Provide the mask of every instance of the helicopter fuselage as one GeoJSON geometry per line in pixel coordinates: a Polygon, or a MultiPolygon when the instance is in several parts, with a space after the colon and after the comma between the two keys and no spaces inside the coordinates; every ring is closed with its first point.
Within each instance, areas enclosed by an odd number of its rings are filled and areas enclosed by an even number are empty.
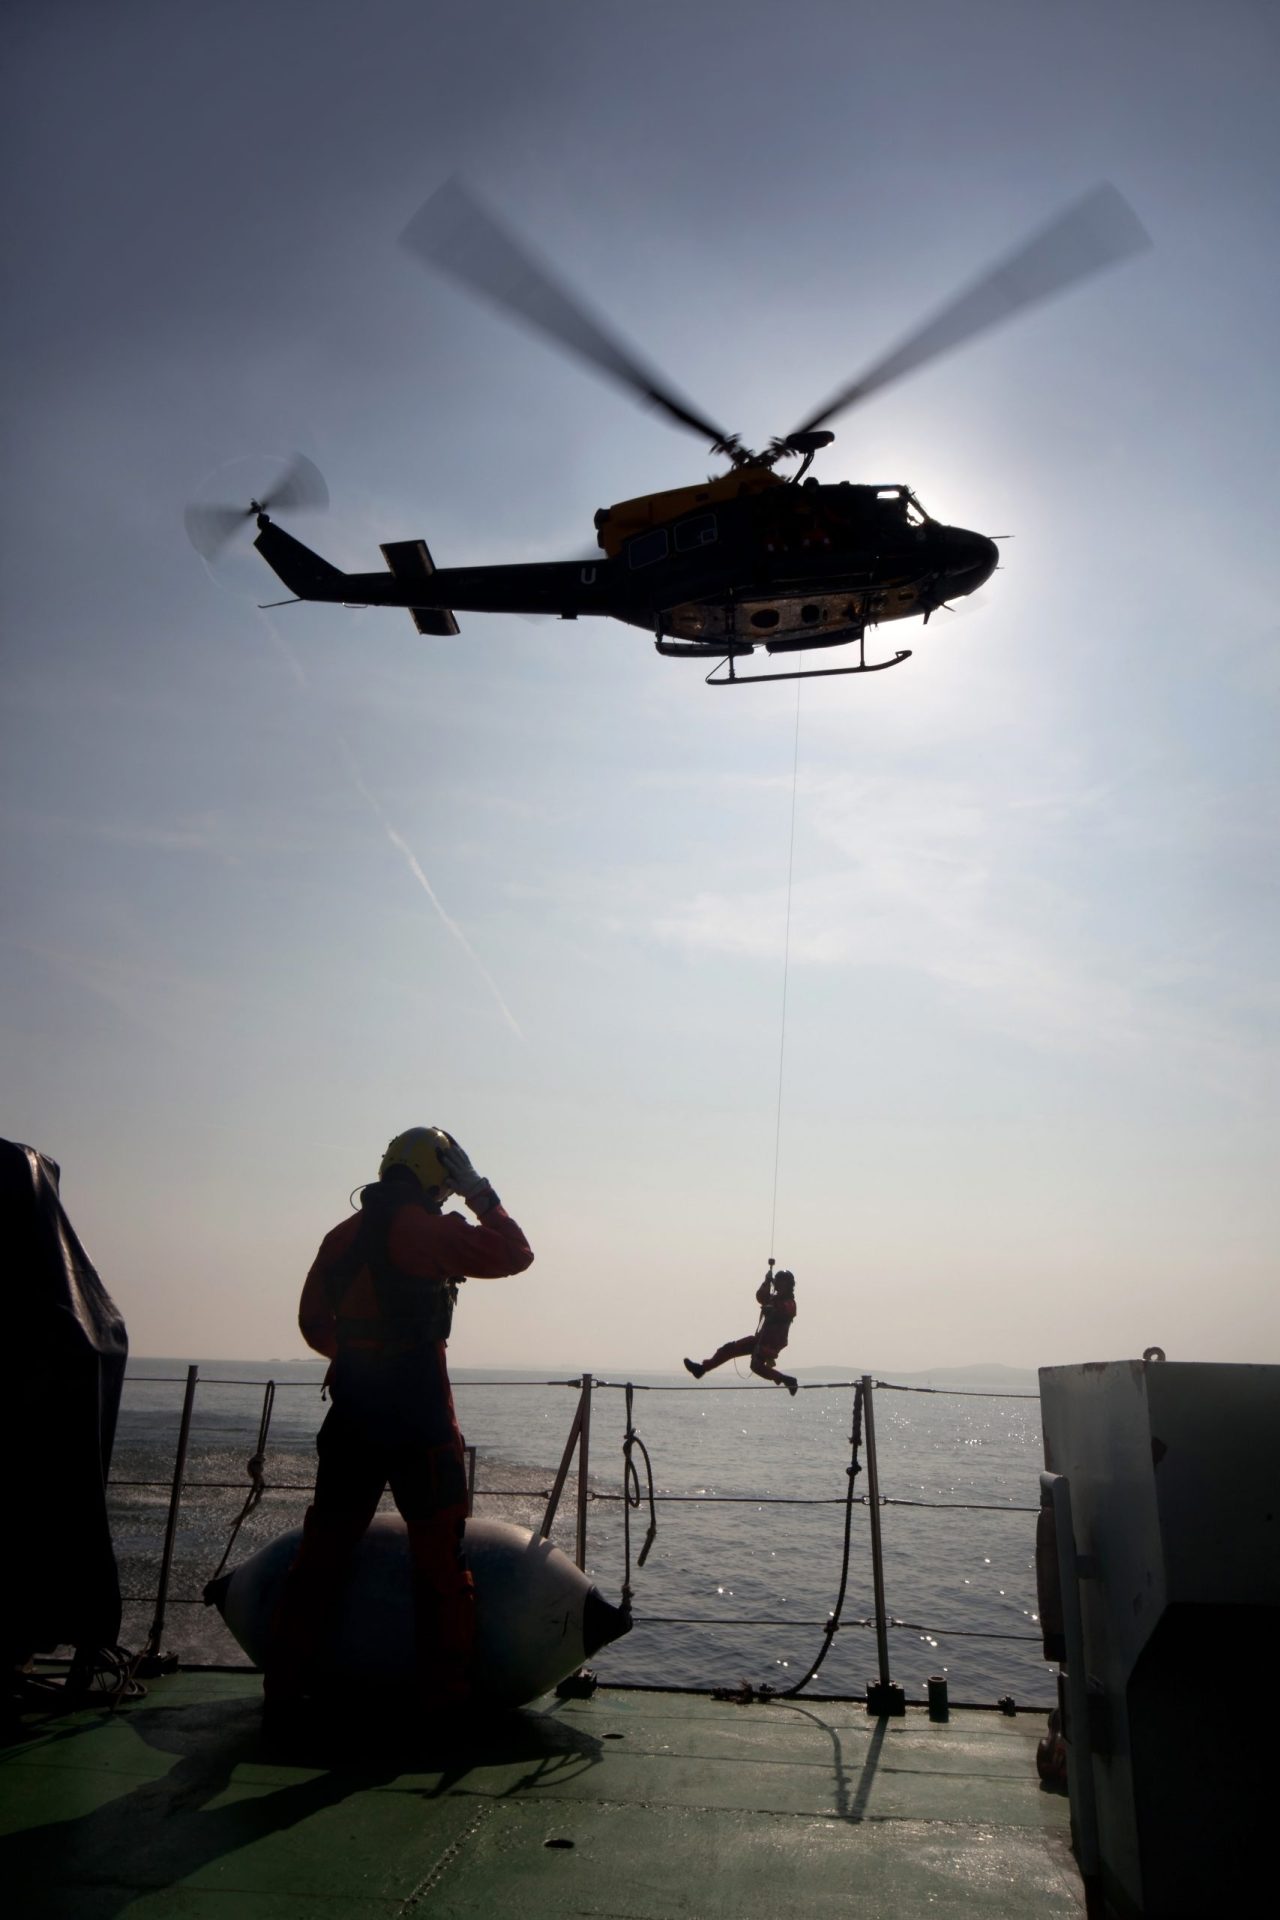
{"type": "MultiPolygon", "coordinates": [[[[905,487],[775,483],[738,489],[727,499],[719,488],[678,490],[674,498],[694,509],[647,526],[635,509],[673,497],[657,495],[624,504],[638,530],[621,539],[614,554],[573,562],[435,569],[424,542],[403,542],[384,548],[389,571],[348,575],[330,566],[261,514],[256,546],[286,585],[301,599],[407,608],[423,632],[457,631],[449,616],[461,611],[610,617],[653,634],[662,652],[709,658],[741,655],[761,645],[771,653],[847,644],[875,624],[929,613],[983,584],[997,564],[997,547],[982,535],[931,521],[905,487]]],[[[611,509],[597,519],[606,523],[620,510],[611,509]]]]}

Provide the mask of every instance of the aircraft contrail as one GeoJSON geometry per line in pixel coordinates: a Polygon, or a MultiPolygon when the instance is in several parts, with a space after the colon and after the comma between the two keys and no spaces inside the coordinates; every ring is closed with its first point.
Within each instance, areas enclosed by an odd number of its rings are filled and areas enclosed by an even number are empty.
{"type": "MultiPolygon", "coordinates": [[[[518,1038],[523,1039],[522,1031],[493,978],[459,925],[444,908],[412,848],[395,827],[382,806],[365,781],[353,750],[340,731],[335,736],[354,786],[379,823],[391,844],[402,857],[414,879],[426,895],[443,925],[469,958],[485,983],[505,1021],[518,1038]]],[[[310,683],[292,649],[273,621],[264,616],[266,625],[301,689],[310,694],[310,683]]]]}
{"type": "Polygon", "coordinates": [[[355,786],[381,825],[390,843],[402,856],[410,872],[430,901],[443,925],[471,960],[489,989],[504,1019],[518,1038],[524,1039],[521,1029],[491,975],[458,924],[444,908],[412,848],[391,822],[382,806],[365,782],[353,752],[343,734],[337,733],[337,739],[355,786]]]}

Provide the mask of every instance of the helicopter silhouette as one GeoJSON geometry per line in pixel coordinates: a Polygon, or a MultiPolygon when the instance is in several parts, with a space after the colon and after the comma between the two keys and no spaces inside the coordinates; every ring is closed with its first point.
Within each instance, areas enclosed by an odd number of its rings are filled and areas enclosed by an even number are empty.
{"type": "Polygon", "coordinates": [[[273,521],[271,510],[328,505],[324,481],[300,456],[272,494],[242,507],[193,506],[185,516],[192,542],[209,558],[251,517],[257,525],[256,549],[297,600],[406,609],[423,635],[456,635],[458,611],[615,619],[652,634],[659,654],[713,662],[706,684],[723,685],[880,671],[909,659],[910,649],[867,661],[864,637],[869,626],[930,615],[982,587],[998,564],[998,546],[983,534],[934,521],[905,484],[822,484],[806,476],[815,456],[835,439],[827,424],[885,387],[991,328],[1152,244],[1136,216],[1114,186],[1099,186],[1035,233],[788,433],[757,453],[686,400],[456,180],[430,198],[400,237],[409,252],[539,332],[708,444],[728,467],[702,483],[638,496],[595,513],[600,559],[437,569],[424,540],[385,543],[382,572],[345,574],[273,521]],[[736,664],[759,648],[775,657],[855,644],[857,665],[743,674],[736,664]],[[793,459],[800,464],[785,478],[777,468],[793,459]]]}

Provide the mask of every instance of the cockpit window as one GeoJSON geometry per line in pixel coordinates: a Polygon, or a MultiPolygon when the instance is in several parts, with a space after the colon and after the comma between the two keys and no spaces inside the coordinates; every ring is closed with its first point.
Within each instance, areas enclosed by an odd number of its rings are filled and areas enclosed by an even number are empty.
{"type": "Polygon", "coordinates": [[[923,510],[913,496],[908,495],[906,499],[906,517],[908,524],[914,528],[923,527],[927,522],[927,517],[923,510]]]}
{"type": "Polygon", "coordinates": [[[704,514],[686,520],[678,524],[674,531],[675,548],[679,552],[686,552],[714,543],[717,537],[717,523],[715,514],[704,514]]]}
{"type": "Polygon", "coordinates": [[[659,529],[631,540],[628,549],[628,562],[631,569],[642,568],[666,558],[668,553],[668,536],[665,529],[659,529]]]}

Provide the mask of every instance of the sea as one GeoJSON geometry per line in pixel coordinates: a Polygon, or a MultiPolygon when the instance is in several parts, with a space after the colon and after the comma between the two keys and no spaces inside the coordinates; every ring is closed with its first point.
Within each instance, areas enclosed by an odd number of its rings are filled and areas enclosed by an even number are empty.
{"type": "MultiPolygon", "coordinates": [[[[822,1649],[841,1587],[854,1401],[854,1377],[805,1373],[796,1397],[726,1366],[713,1382],[659,1374],[634,1375],[631,1419],[651,1461],[657,1530],[644,1567],[635,1565],[650,1522],[646,1465],[635,1447],[641,1506],[624,1509],[625,1376],[609,1376],[591,1392],[586,1569],[607,1599],[618,1600],[625,1572],[624,1522],[631,1521],[634,1631],[593,1659],[602,1683],[697,1687],[790,1686],[805,1675],[822,1649]]],[[[945,1675],[951,1702],[1049,1708],[1055,1672],[1043,1662],[1036,1609],[1034,1537],[1043,1449],[1034,1375],[965,1370],[963,1390],[900,1374],[873,1387],[890,1672],[911,1699],[923,1698],[929,1676],[945,1675]]],[[[301,1523],[314,1476],[324,1362],[200,1362],[161,1644],[188,1663],[248,1664],[202,1590],[219,1567],[253,1484],[248,1469],[268,1411],[262,1498],[243,1519],[225,1562],[232,1568],[267,1540],[301,1523]]],[[[579,1385],[566,1374],[464,1370],[453,1375],[459,1421],[474,1456],[474,1513],[539,1529],[579,1402],[579,1385]]],[[[113,1458],[109,1511],[126,1600],[122,1644],[141,1646],[153,1621],[188,1363],[144,1358],[129,1362],[113,1458]]],[[[814,1696],[860,1694],[878,1674],[865,1421],[839,1629],[808,1691],[814,1696]]],[[[577,1517],[577,1464],[569,1472],[550,1537],[573,1555],[577,1517]]]]}

